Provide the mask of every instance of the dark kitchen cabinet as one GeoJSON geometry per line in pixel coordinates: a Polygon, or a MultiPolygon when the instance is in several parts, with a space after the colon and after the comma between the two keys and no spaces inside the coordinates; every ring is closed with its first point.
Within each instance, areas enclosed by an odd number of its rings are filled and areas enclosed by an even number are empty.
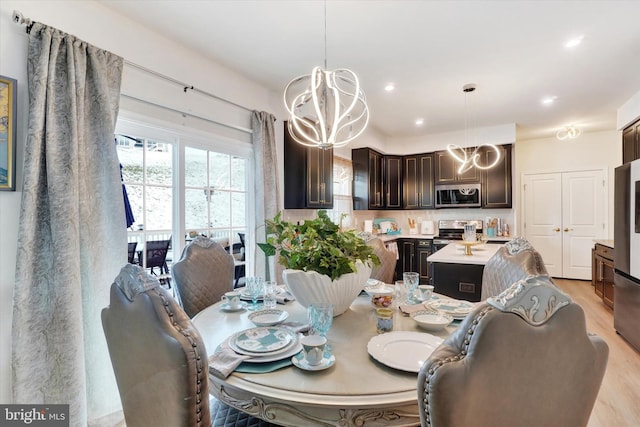
{"type": "Polygon", "coordinates": [[[602,298],[604,304],[613,309],[614,307],[614,253],[613,248],[597,243],[592,251],[593,256],[592,263],[592,284],[594,287],[594,291],[598,297],[602,298]]]}
{"type": "Polygon", "coordinates": [[[427,257],[431,255],[434,252],[433,247],[433,239],[420,239],[415,241],[415,261],[416,265],[415,266],[416,270],[419,274],[420,280],[420,284],[430,284],[430,273],[429,264],[427,261],[427,257]]]}
{"type": "Polygon", "coordinates": [[[467,264],[445,263],[436,262],[431,264],[432,275],[434,287],[434,292],[456,299],[466,300],[472,302],[479,302],[481,298],[482,280],[484,265],[467,264]]]}
{"type": "MultiPolygon", "coordinates": [[[[512,208],[512,144],[508,145],[498,145],[497,147],[500,152],[500,159],[497,165],[492,168],[481,171],[482,195],[482,208],[512,208]]],[[[483,149],[480,153],[481,157],[480,162],[481,165],[487,165],[491,164],[495,161],[496,153],[493,149],[483,147],[483,149]]]]}
{"type": "Polygon", "coordinates": [[[376,151],[369,148],[361,148],[357,149],[352,149],[353,186],[353,210],[364,210],[381,209],[384,205],[383,178],[384,156],[376,151]]]}
{"type": "Polygon", "coordinates": [[[627,163],[635,160],[640,158],[640,119],[634,123],[623,130],[623,163],[627,163]]]}
{"type": "Polygon", "coordinates": [[[352,149],[353,185],[353,210],[402,209],[402,156],[387,156],[369,148],[352,149]]]}
{"type": "Polygon", "coordinates": [[[397,242],[399,254],[398,255],[399,259],[396,265],[396,276],[400,281],[404,272],[411,272],[415,271],[415,246],[414,239],[398,239],[397,242]]]}
{"type": "Polygon", "coordinates": [[[385,166],[383,171],[384,181],[384,190],[386,195],[384,207],[387,209],[402,209],[402,157],[398,156],[384,156],[384,164],[385,166]]]}
{"type": "Polygon", "coordinates": [[[473,167],[461,174],[458,174],[458,170],[460,163],[450,155],[449,151],[438,151],[434,153],[434,164],[435,184],[475,183],[480,183],[480,172],[477,168],[473,167]]]}
{"type": "Polygon", "coordinates": [[[333,149],[323,149],[305,146],[296,142],[290,135],[285,121],[284,144],[284,179],[285,209],[333,209],[333,149]]]}
{"type": "Polygon", "coordinates": [[[404,156],[403,169],[403,205],[404,209],[435,209],[434,192],[434,153],[421,154],[408,156],[404,156]]]}

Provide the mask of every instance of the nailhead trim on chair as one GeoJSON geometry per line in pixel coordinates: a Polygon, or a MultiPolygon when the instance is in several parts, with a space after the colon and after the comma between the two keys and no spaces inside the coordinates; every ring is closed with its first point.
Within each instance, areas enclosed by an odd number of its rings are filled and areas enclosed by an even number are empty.
{"type": "Polygon", "coordinates": [[[428,395],[429,395],[429,385],[431,378],[439,368],[448,363],[457,362],[465,358],[467,354],[468,348],[470,343],[470,339],[473,334],[475,329],[483,317],[495,308],[491,307],[487,307],[476,315],[472,322],[472,326],[468,329],[464,340],[463,341],[464,346],[457,355],[438,360],[435,367],[432,366],[428,371],[428,374],[425,380],[424,389],[424,393],[425,397],[423,398],[425,417],[427,425],[430,426],[431,424],[428,395]]]}
{"type": "Polygon", "coordinates": [[[183,329],[175,320],[174,312],[169,308],[170,304],[169,300],[165,296],[165,295],[156,288],[152,290],[156,292],[163,302],[164,307],[171,320],[171,325],[189,341],[194,351],[196,358],[197,375],[196,386],[196,412],[198,425],[202,425],[202,403],[209,404],[207,399],[203,399],[202,392],[202,370],[203,372],[201,352],[197,342],[194,340],[189,331],[183,329]]]}

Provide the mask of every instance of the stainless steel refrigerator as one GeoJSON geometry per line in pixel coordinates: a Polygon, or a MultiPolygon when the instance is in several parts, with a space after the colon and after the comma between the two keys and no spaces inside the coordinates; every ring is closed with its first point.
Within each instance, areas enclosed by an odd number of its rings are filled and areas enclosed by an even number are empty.
{"type": "Polygon", "coordinates": [[[618,333],[628,341],[636,350],[640,351],[640,159],[616,168],[615,173],[614,214],[614,266],[615,270],[614,281],[615,288],[614,299],[614,327],[618,333]]]}

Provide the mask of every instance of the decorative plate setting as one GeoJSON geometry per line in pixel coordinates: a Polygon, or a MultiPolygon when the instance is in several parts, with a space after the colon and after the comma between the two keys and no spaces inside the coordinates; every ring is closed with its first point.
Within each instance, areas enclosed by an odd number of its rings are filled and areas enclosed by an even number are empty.
{"type": "Polygon", "coordinates": [[[405,371],[418,373],[424,362],[438,346],[442,343],[443,339],[426,333],[405,331],[394,331],[374,336],[369,342],[367,346],[368,352],[373,358],[389,367],[405,371]]]}
{"type": "Polygon", "coordinates": [[[230,341],[230,345],[249,352],[258,354],[271,353],[285,348],[291,344],[296,339],[296,334],[288,329],[276,327],[258,327],[239,332],[234,335],[230,341]]]}
{"type": "Polygon", "coordinates": [[[332,366],[335,362],[335,357],[332,353],[325,352],[324,356],[320,363],[316,365],[312,365],[308,364],[304,357],[304,352],[302,351],[292,357],[292,363],[297,367],[304,370],[311,371],[318,371],[326,369],[332,366]]]}
{"type": "Polygon", "coordinates": [[[289,315],[287,311],[276,309],[266,309],[253,312],[248,316],[249,320],[253,322],[257,326],[271,326],[276,325],[281,323],[288,318],[289,315]]]}
{"type": "Polygon", "coordinates": [[[451,316],[456,320],[460,320],[465,318],[470,312],[473,308],[474,304],[470,302],[462,300],[444,299],[439,299],[426,303],[427,307],[435,309],[443,313],[447,314],[451,316]]]}

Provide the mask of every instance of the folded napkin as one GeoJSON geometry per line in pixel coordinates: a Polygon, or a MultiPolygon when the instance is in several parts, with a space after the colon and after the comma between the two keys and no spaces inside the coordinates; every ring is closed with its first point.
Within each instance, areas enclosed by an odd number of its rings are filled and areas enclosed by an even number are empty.
{"type": "Polygon", "coordinates": [[[416,311],[424,310],[427,308],[426,303],[421,303],[417,304],[401,304],[399,307],[400,311],[406,314],[410,314],[416,311]]]}
{"type": "Polygon", "coordinates": [[[291,321],[293,322],[285,322],[280,324],[279,326],[285,327],[293,332],[298,333],[302,333],[306,332],[310,329],[310,325],[308,324],[303,323],[299,322],[295,322],[291,321]]]}
{"type": "Polygon", "coordinates": [[[277,294],[276,298],[276,302],[279,304],[284,304],[287,302],[296,300],[295,299],[295,298],[288,290],[282,289],[280,293],[277,294]]]}
{"type": "Polygon", "coordinates": [[[239,354],[237,353],[230,347],[227,339],[217,348],[213,355],[208,358],[209,370],[210,373],[222,379],[227,377],[245,360],[251,358],[251,356],[239,354]]]}

